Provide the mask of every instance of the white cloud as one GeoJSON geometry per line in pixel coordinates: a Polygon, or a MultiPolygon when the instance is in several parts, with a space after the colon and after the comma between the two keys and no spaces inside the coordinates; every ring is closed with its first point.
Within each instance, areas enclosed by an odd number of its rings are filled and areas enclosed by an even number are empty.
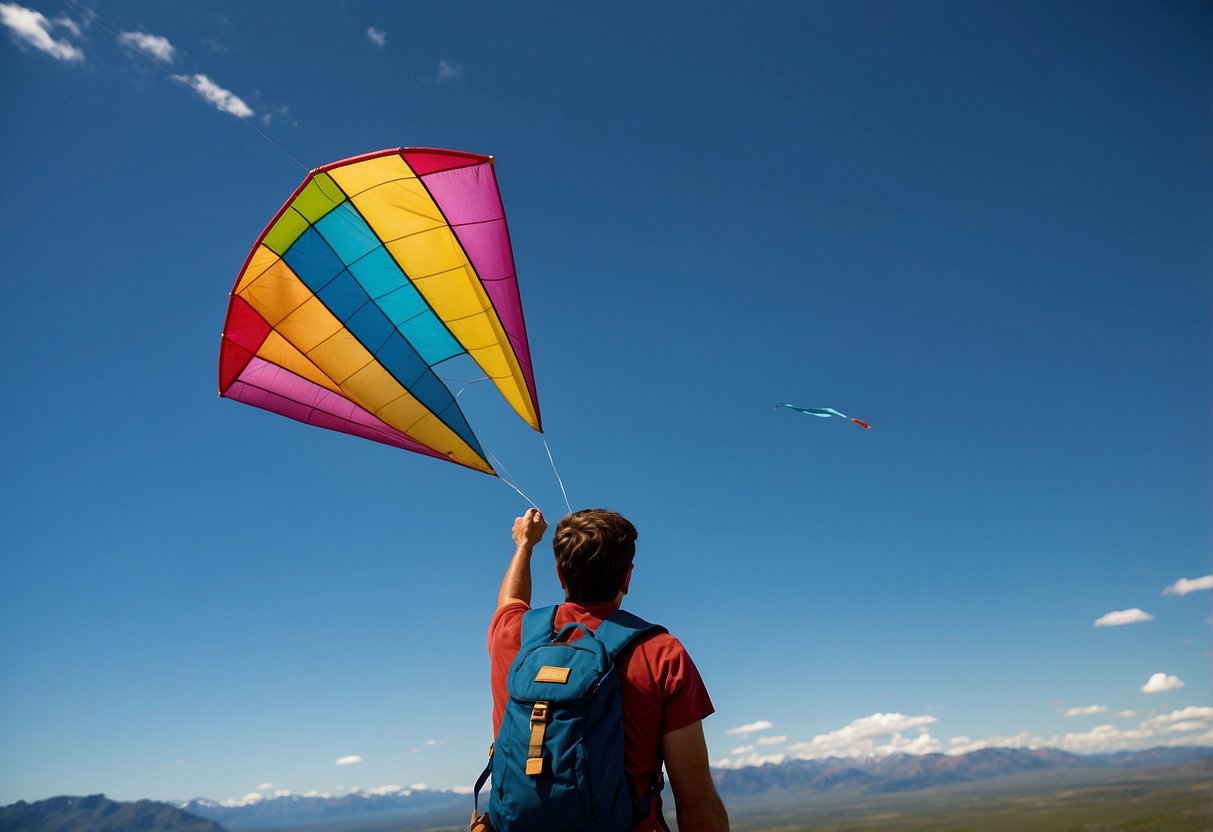
{"type": "Polygon", "coordinates": [[[776,736],[760,737],[756,741],[759,746],[768,746],[781,744],[787,741],[787,737],[783,735],[776,736]]]}
{"type": "Polygon", "coordinates": [[[881,756],[896,752],[915,753],[926,753],[940,748],[939,743],[927,733],[927,726],[936,722],[937,718],[929,715],[913,716],[897,713],[877,713],[870,716],[855,720],[843,728],[814,737],[811,741],[791,744],[786,751],[795,758],[812,759],[833,756],[881,756]],[[908,740],[903,734],[912,730],[918,731],[918,736],[908,740]]]}
{"type": "Polygon", "coordinates": [[[1070,708],[1064,712],[1065,717],[1069,717],[1089,715],[1100,714],[1106,712],[1108,708],[1102,705],[1090,705],[1090,706],[1070,708]]]}
{"type": "Polygon", "coordinates": [[[725,730],[725,735],[742,735],[771,729],[773,725],[770,721],[764,720],[760,720],[755,722],[746,724],[725,730]]]}
{"type": "Polygon", "coordinates": [[[1192,592],[1213,589],[1213,573],[1194,579],[1182,578],[1167,587],[1163,591],[1163,595],[1175,595],[1182,596],[1192,592]]]}
{"type": "Polygon", "coordinates": [[[1200,723],[1200,727],[1206,727],[1206,725],[1213,724],[1213,707],[1201,706],[1190,706],[1165,715],[1160,715],[1150,719],[1147,724],[1155,726],[1172,726],[1193,721],[1200,723]]]}
{"type": "Polygon", "coordinates": [[[1044,740],[1030,735],[1025,731],[1013,736],[992,736],[985,739],[975,741],[967,737],[961,736],[952,738],[949,742],[951,748],[946,752],[950,755],[960,755],[987,748],[1038,748],[1044,746],[1044,740]]]}
{"type": "MultiPolygon", "coordinates": [[[[1213,746],[1213,707],[1192,706],[1148,718],[1135,728],[1122,729],[1112,725],[1099,725],[1089,730],[1043,737],[1024,732],[1011,736],[993,736],[978,740],[963,736],[956,736],[947,741],[947,755],[960,755],[986,748],[1057,748],[1079,754],[1107,753],[1123,750],[1138,750],[1160,746],[1213,746]]],[[[811,741],[792,744],[782,753],[764,754],[748,745],[733,749],[729,756],[714,763],[717,768],[738,768],[782,763],[789,760],[834,757],[867,757],[901,753],[919,755],[944,751],[944,743],[929,733],[928,727],[937,721],[931,716],[912,716],[895,713],[878,713],[855,721],[840,729],[814,737],[811,741]]],[[[1094,714],[1108,710],[1104,705],[1071,709],[1094,714]]],[[[1121,711],[1120,716],[1134,716],[1132,711],[1121,711]]]]}
{"type": "Polygon", "coordinates": [[[415,784],[411,784],[408,788],[413,791],[428,791],[429,787],[423,783],[417,783],[415,784]]]}
{"type": "Polygon", "coordinates": [[[714,764],[718,768],[738,768],[767,765],[778,765],[790,759],[787,755],[782,753],[766,755],[750,753],[739,757],[721,759],[714,764]]]}
{"type": "Polygon", "coordinates": [[[453,793],[464,795],[471,795],[474,791],[473,787],[464,785],[457,785],[450,789],[453,793]]]}
{"type": "Polygon", "coordinates": [[[385,785],[378,787],[364,790],[363,793],[368,795],[381,796],[397,794],[403,791],[402,787],[398,785],[385,785]]]}
{"type": "Polygon", "coordinates": [[[1137,608],[1109,612],[1095,621],[1094,626],[1098,627],[1121,626],[1129,624],[1154,620],[1153,616],[1137,608]]]}
{"type": "Polygon", "coordinates": [[[1133,718],[1137,716],[1137,712],[1132,710],[1123,710],[1119,712],[1118,711],[1117,716],[1123,718],[1133,718]]]}
{"type": "Polygon", "coordinates": [[[174,63],[176,56],[176,49],[167,38],[140,32],[119,32],[118,39],[120,44],[149,56],[156,60],[166,64],[174,63]]]}
{"type": "Polygon", "coordinates": [[[1146,684],[1141,687],[1142,692],[1147,693],[1162,693],[1177,690],[1184,687],[1184,682],[1178,677],[1160,672],[1152,674],[1146,684]]]}
{"type": "Polygon", "coordinates": [[[384,47],[386,44],[386,32],[382,31],[372,26],[367,29],[366,35],[369,41],[377,47],[384,47]]]}
{"type": "MultiPolygon", "coordinates": [[[[62,16],[52,21],[52,24],[67,29],[70,33],[77,38],[83,38],[84,34],[83,28],[76,22],[66,16],[62,16]]],[[[89,10],[85,12],[85,26],[89,25],[93,16],[95,16],[95,12],[89,10]]]]}
{"type": "Polygon", "coordinates": [[[424,742],[424,746],[431,747],[437,747],[445,744],[446,740],[429,739],[424,742]]]}
{"type": "Polygon", "coordinates": [[[184,83],[220,110],[241,118],[246,118],[254,115],[254,111],[241,99],[231,92],[218,86],[208,76],[201,74],[195,74],[191,76],[181,75],[173,75],[173,79],[184,83]]]}
{"type": "Polygon", "coordinates": [[[1213,707],[1192,706],[1169,713],[1152,717],[1141,723],[1137,728],[1121,729],[1109,724],[1100,725],[1084,732],[1073,732],[1045,738],[1022,733],[1012,737],[993,737],[975,742],[966,737],[952,738],[948,754],[963,754],[977,749],[1003,747],[1026,748],[1052,747],[1080,754],[1105,753],[1123,750],[1138,750],[1161,745],[1174,746],[1213,745],[1213,707]],[[1191,735],[1192,731],[1205,731],[1198,735],[1191,735]],[[1186,736],[1170,736],[1175,734],[1186,734],[1186,736]]]}
{"type": "Polygon", "coordinates": [[[463,63],[454,62],[444,59],[439,61],[437,78],[441,81],[457,79],[463,77],[465,72],[463,63]]]}
{"type": "Polygon", "coordinates": [[[264,791],[269,790],[274,788],[274,785],[271,783],[265,782],[256,787],[257,791],[264,791]]]}
{"type": "Polygon", "coordinates": [[[341,766],[355,765],[363,762],[363,759],[358,755],[349,755],[338,758],[335,762],[336,765],[341,766]]]}
{"type": "Polygon", "coordinates": [[[65,40],[58,40],[51,34],[52,26],[66,29],[77,37],[81,34],[80,26],[65,17],[52,22],[39,12],[16,4],[0,3],[0,23],[9,28],[13,36],[18,42],[23,43],[62,61],[81,61],[85,57],[83,51],[65,40]]]}

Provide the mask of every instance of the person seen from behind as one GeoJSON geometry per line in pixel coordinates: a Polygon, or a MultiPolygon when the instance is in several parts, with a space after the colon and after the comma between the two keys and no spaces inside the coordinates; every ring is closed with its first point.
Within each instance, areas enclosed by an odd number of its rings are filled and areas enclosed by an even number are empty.
{"type": "MultiPolygon", "coordinates": [[[[624,768],[634,802],[633,832],[660,832],[667,828],[661,812],[662,765],[672,787],[679,832],[728,832],[729,818],[711,777],[702,720],[715,711],[698,671],[679,639],[663,631],[647,631],[625,647],[614,662],[621,694],[624,730],[624,768]]],[[[619,514],[597,508],[570,513],[558,522],[553,538],[556,572],[566,598],[555,611],[554,630],[559,631],[568,624],[581,624],[593,632],[618,609],[630,586],[637,533],[632,523],[619,514]]],[[[494,736],[498,736],[508,701],[507,675],[520,649],[524,616],[532,607],[531,557],[548,526],[537,508],[514,520],[512,532],[515,550],[502,581],[488,633],[492,687],[494,736]]]]}

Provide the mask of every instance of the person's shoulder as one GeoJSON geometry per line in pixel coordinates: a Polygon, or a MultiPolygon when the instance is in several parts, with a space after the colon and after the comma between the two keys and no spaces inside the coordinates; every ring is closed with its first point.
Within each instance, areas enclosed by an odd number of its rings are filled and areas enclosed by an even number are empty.
{"type": "Polygon", "coordinates": [[[489,627],[490,640],[507,632],[512,634],[516,631],[520,631],[522,617],[530,610],[530,606],[521,600],[517,600],[506,604],[496,610],[490,622],[489,627]]]}
{"type": "Polygon", "coordinates": [[[662,627],[661,629],[652,631],[644,634],[637,640],[636,651],[652,658],[667,658],[677,656],[687,655],[687,650],[677,636],[662,627]]]}

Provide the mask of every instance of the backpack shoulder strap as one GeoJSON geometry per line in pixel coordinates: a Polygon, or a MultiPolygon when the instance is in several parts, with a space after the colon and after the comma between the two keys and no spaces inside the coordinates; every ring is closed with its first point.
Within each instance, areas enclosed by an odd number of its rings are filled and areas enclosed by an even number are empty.
{"type": "Polygon", "coordinates": [[[523,616],[521,632],[520,654],[531,648],[539,646],[550,641],[554,634],[554,623],[557,610],[557,605],[529,610],[523,616]]]}
{"type": "Polygon", "coordinates": [[[595,632],[595,637],[602,642],[613,660],[629,645],[645,634],[657,632],[667,632],[666,628],[648,622],[622,609],[615,612],[601,623],[595,632]]]}

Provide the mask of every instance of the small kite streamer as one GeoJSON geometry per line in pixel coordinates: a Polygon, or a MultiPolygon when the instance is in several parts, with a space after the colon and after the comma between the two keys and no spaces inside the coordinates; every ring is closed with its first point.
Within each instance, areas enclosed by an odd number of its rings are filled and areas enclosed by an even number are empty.
{"type": "Polygon", "coordinates": [[[845,419],[867,430],[871,430],[871,425],[864,421],[856,418],[850,417],[833,408],[809,408],[801,407],[786,403],[776,404],[776,408],[782,407],[805,414],[821,418],[828,418],[834,416],[845,419]]]}

